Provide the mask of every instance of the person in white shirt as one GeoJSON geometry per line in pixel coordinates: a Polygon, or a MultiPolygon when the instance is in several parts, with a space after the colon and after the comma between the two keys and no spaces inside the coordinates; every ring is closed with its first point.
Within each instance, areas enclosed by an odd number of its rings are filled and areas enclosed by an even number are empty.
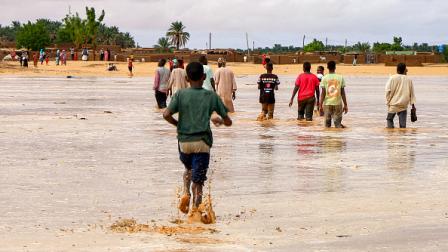
{"type": "Polygon", "coordinates": [[[407,113],[407,109],[410,103],[412,105],[412,109],[416,110],[415,106],[416,98],[414,93],[414,89],[412,81],[407,76],[407,69],[405,63],[399,63],[397,66],[397,74],[390,77],[386,85],[385,91],[386,93],[386,104],[388,107],[387,124],[387,128],[394,128],[394,118],[398,113],[400,128],[406,128],[407,113]]]}
{"type": "Polygon", "coordinates": [[[216,91],[215,88],[215,82],[213,76],[213,72],[210,66],[208,66],[208,61],[206,56],[205,55],[201,55],[203,56],[200,56],[199,61],[203,66],[204,70],[204,74],[206,75],[206,78],[203,83],[203,88],[210,91],[216,91]]]}

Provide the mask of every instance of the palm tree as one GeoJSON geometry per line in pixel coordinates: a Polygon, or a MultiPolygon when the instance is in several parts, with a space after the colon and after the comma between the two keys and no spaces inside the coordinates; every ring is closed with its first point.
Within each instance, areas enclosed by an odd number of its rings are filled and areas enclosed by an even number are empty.
{"type": "Polygon", "coordinates": [[[153,48],[157,48],[159,51],[164,52],[170,51],[170,43],[168,38],[166,37],[161,37],[160,39],[159,37],[157,44],[153,46],[155,47],[153,48]]]}
{"type": "Polygon", "coordinates": [[[185,46],[190,37],[190,33],[183,31],[186,27],[179,21],[177,21],[172,23],[166,35],[169,39],[171,45],[176,46],[176,48],[178,51],[181,46],[185,46]]]}
{"type": "Polygon", "coordinates": [[[104,19],[105,13],[103,9],[100,15],[97,20],[95,10],[92,6],[92,8],[86,7],[86,14],[87,18],[86,23],[86,31],[87,35],[85,43],[87,44],[89,38],[90,39],[93,49],[93,56],[95,61],[95,54],[97,43],[97,37],[99,29],[101,24],[104,19]]]}

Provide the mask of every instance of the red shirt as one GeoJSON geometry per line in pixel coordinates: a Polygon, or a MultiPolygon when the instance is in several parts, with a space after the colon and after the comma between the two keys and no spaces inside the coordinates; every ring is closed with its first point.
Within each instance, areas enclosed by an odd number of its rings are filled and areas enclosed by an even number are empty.
{"type": "Polygon", "coordinates": [[[309,73],[305,73],[301,74],[297,77],[295,85],[299,87],[299,91],[298,100],[300,101],[313,97],[315,94],[316,87],[319,87],[319,81],[317,77],[313,74],[309,73]]]}

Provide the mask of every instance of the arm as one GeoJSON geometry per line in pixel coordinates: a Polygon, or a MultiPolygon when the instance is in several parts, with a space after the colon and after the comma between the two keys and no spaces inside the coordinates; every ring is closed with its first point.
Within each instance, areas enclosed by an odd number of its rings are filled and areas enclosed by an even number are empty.
{"type": "Polygon", "coordinates": [[[214,78],[210,78],[210,82],[214,92],[216,92],[215,83],[214,78]]]}
{"type": "Polygon", "coordinates": [[[319,103],[320,94],[319,91],[319,85],[317,85],[315,90],[316,98],[316,105],[320,104],[319,103]]]}
{"type": "Polygon", "coordinates": [[[232,92],[233,90],[232,99],[235,100],[236,98],[236,94],[237,86],[235,78],[233,72],[232,74],[232,92]]]}
{"type": "Polygon", "coordinates": [[[323,112],[323,103],[325,99],[326,95],[326,90],[323,86],[322,88],[319,106],[320,112],[323,112]]]}
{"type": "Polygon", "coordinates": [[[410,86],[410,98],[411,104],[413,109],[417,109],[415,107],[416,99],[414,91],[413,83],[411,81],[410,86]]]}
{"type": "Polygon", "coordinates": [[[168,122],[173,125],[177,127],[178,122],[172,115],[174,114],[168,109],[166,109],[163,115],[163,118],[168,122]]]}
{"type": "Polygon", "coordinates": [[[386,97],[386,105],[389,106],[391,98],[391,78],[389,78],[388,83],[387,81],[385,89],[386,97]]]}
{"type": "Polygon", "coordinates": [[[291,99],[290,100],[289,106],[290,108],[293,104],[293,101],[295,96],[299,90],[299,87],[296,85],[294,88],[291,99]]]}
{"type": "Polygon", "coordinates": [[[216,117],[212,118],[212,122],[213,122],[215,126],[219,126],[224,124],[225,126],[230,127],[232,124],[233,123],[231,119],[229,118],[231,117],[226,116],[225,117],[221,118],[223,117],[216,117]]]}
{"type": "Polygon", "coordinates": [[[344,108],[343,109],[346,115],[348,112],[348,107],[346,97],[345,88],[341,88],[341,92],[342,98],[344,104],[344,108]]]}
{"type": "Polygon", "coordinates": [[[156,92],[159,89],[160,85],[160,76],[159,71],[156,71],[155,75],[154,84],[154,88],[153,88],[156,92]]]}

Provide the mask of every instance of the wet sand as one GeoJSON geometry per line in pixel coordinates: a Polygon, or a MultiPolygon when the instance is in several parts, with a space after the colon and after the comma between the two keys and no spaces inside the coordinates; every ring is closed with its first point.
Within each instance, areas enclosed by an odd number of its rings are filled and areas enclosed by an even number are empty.
{"type": "Polygon", "coordinates": [[[178,219],[187,220],[176,209],[176,190],[181,185],[182,167],[178,157],[175,129],[166,123],[156,109],[152,90],[152,78],[60,78],[0,77],[0,201],[0,251],[298,251],[448,251],[448,157],[448,118],[444,101],[448,77],[414,77],[419,121],[405,130],[385,130],[384,86],[387,76],[347,76],[347,90],[350,113],[344,117],[345,130],[324,130],[321,117],[311,123],[295,122],[296,110],[287,107],[294,79],[293,75],[280,75],[282,83],[277,95],[276,120],[262,123],[255,121],[260,109],[257,102],[256,75],[239,76],[234,126],[230,128],[214,128],[215,145],[212,151],[212,164],[208,174],[211,181],[214,207],[217,217],[217,224],[202,226],[204,232],[179,232],[175,230],[193,230],[199,227],[172,223],[178,219]],[[131,233],[115,232],[109,228],[120,219],[134,219],[138,223],[157,228],[131,233]]]}

